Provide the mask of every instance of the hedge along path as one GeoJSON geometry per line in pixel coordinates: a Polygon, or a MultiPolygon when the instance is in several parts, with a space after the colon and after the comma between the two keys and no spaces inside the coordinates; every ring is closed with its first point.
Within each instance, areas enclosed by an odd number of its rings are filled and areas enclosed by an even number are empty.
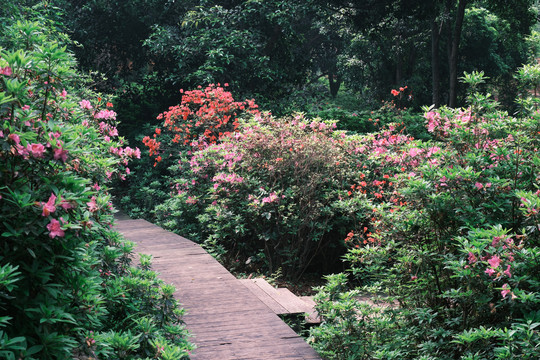
{"type": "Polygon", "coordinates": [[[136,243],[136,252],[153,255],[153,270],[159,273],[162,280],[175,286],[177,290],[175,295],[187,312],[184,318],[187,328],[193,336],[191,340],[197,347],[190,358],[195,360],[286,359],[321,359],[313,349],[249,290],[210,255],[196,243],[163,229],[144,220],[133,220],[120,213],[116,217],[116,229],[127,239],[136,243]]]}

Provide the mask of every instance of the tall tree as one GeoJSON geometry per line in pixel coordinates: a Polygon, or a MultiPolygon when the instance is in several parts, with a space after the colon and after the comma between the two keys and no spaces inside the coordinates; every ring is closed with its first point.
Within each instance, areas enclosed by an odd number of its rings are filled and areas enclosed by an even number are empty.
{"type": "Polygon", "coordinates": [[[524,35],[529,32],[534,20],[534,14],[532,10],[533,0],[519,0],[515,1],[501,0],[440,0],[431,2],[418,1],[410,6],[410,10],[417,16],[429,16],[432,20],[431,26],[432,88],[432,102],[437,106],[441,105],[440,76],[441,71],[440,56],[440,48],[441,38],[446,33],[447,55],[449,74],[448,105],[454,108],[457,104],[457,90],[459,66],[460,46],[462,39],[462,31],[465,18],[466,9],[473,5],[487,8],[501,19],[507,21],[516,35],[524,35]]]}
{"type": "Polygon", "coordinates": [[[275,98],[281,96],[292,88],[300,86],[306,82],[311,64],[311,44],[309,40],[313,27],[314,12],[308,3],[299,3],[277,0],[226,1],[201,0],[198,5],[193,7],[174,26],[156,26],[152,34],[145,43],[154,55],[170,63],[169,80],[185,86],[194,86],[205,83],[228,83],[237,92],[257,94],[270,98],[275,98]]]}
{"type": "MultiPolygon", "coordinates": [[[[426,26],[430,33],[430,39],[426,38],[426,43],[431,42],[432,102],[438,107],[441,103],[442,93],[441,89],[443,66],[441,60],[444,54],[447,61],[448,77],[447,84],[448,104],[454,108],[457,104],[458,78],[463,25],[465,20],[466,9],[472,6],[482,6],[509,23],[518,41],[520,36],[528,33],[534,21],[534,14],[532,10],[533,0],[436,0],[432,1],[416,0],[367,0],[359,2],[347,0],[317,0],[320,5],[333,11],[338,12],[349,18],[357,31],[365,33],[376,31],[381,29],[388,24],[388,19],[406,19],[413,26],[426,26]],[[440,49],[446,44],[446,54],[440,49]]],[[[394,33],[393,38],[386,41],[397,43],[400,37],[400,33],[394,33]]],[[[400,63],[396,62],[396,78],[400,73],[400,63]]]]}
{"type": "Polygon", "coordinates": [[[148,0],[114,1],[104,0],[49,0],[52,4],[64,10],[65,15],[63,19],[73,40],[81,44],[74,49],[81,67],[85,71],[96,70],[106,75],[109,80],[107,86],[119,85],[115,80],[121,79],[138,80],[142,73],[150,72],[154,62],[150,55],[142,46],[143,41],[148,38],[155,23],[164,25],[173,23],[187,11],[191,1],[148,0]]]}

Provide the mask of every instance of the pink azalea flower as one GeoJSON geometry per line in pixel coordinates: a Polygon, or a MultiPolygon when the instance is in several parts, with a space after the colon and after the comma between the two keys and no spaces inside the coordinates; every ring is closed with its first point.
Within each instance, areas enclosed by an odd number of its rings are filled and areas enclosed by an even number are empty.
{"type": "Polygon", "coordinates": [[[482,184],[478,182],[477,183],[476,181],[475,186],[478,190],[480,190],[484,187],[483,184],[482,184]]]}
{"type": "Polygon", "coordinates": [[[91,104],[88,100],[83,100],[79,102],[80,107],[83,109],[87,109],[89,110],[93,108],[91,104]]]}
{"type": "Polygon", "coordinates": [[[508,264],[506,271],[505,269],[504,274],[508,276],[510,279],[512,276],[512,275],[510,271],[511,270],[511,266],[509,265],[508,264]]]}
{"type": "Polygon", "coordinates": [[[67,93],[65,89],[63,89],[61,93],[61,97],[66,98],[67,97],[67,93]]]}
{"type": "Polygon", "coordinates": [[[43,156],[45,151],[45,147],[43,144],[39,144],[33,143],[26,146],[29,153],[31,153],[33,157],[38,158],[43,158],[43,156]]]}
{"type": "Polygon", "coordinates": [[[23,158],[27,159],[29,154],[28,149],[19,144],[16,144],[15,147],[16,150],[19,155],[25,157],[23,158]]]}
{"type": "Polygon", "coordinates": [[[96,119],[112,119],[112,120],[116,119],[117,114],[114,111],[110,110],[100,110],[95,116],[96,119]]]}
{"type": "Polygon", "coordinates": [[[58,149],[54,149],[54,159],[56,160],[60,160],[60,159],[64,162],[66,162],[67,158],[68,151],[61,148],[56,148],[58,149]]]}
{"type": "Polygon", "coordinates": [[[50,223],[47,226],[48,231],[49,229],[49,235],[52,239],[53,238],[57,236],[60,237],[64,237],[65,233],[61,228],[60,225],[59,221],[55,219],[52,219],[50,223]]]}
{"type": "Polygon", "coordinates": [[[471,252],[469,252],[468,257],[469,264],[472,264],[477,262],[477,259],[475,255],[471,252]]]}
{"type": "Polygon", "coordinates": [[[195,204],[197,203],[197,199],[195,197],[189,196],[188,195],[188,199],[186,201],[187,204],[195,204]]]}
{"type": "Polygon", "coordinates": [[[409,152],[409,156],[414,157],[422,153],[423,150],[420,149],[415,147],[415,148],[410,149],[409,152]]]}
{"type": "Polygon", "coordinates": [[[436,121],[430,120],[429,119],[427,128],[428,132],[434,132],[435,129],[438,124],[436,121]]]}
{"type": "Polygon", "coordinates": [[[434,154],[439,152],[441,149],[440,147],[434,146],[436,147],[432,147],[428,149],[428,157],[434,154]]]}
{"type": "Polygon", "coordinates": [[[511,294],[511,292],[510,288],[508,284],[504,284],[502,288],[501,294],[503,298],[507,298],[506,297],[510,292],[511,294]]]}
{"type": "Polygon", "coordinates": [[[273,192],[268,197],[264,197],[262,200],[263,203],[271,203],[278,199],[277,194],[273,192]]]}
{"type": "Polygon", "coordinates": [[[61,198],[60,197],[61,201],[60,205],[64,210],[68,210],[74,208],[74,206],[66,200],[61,198]]]}
{"type": "Polygon", "coordinates": [[[496,268],[499,267],[500,263],[500,258],[496,256],[494,256],[490,258],[492,259],[487,260],[489,261],[488,262],[492,268],[496,268]]]}
{"type": "Polygon", "coordinates": [[[6,75],[7,76],[11,76],[12,74],[12,69],[8,66],[7,66],[3,68],[0,68],[0,74],[6,75]]]}
{"type": "Polygon", "coordinates": [[[57,139],[61,136],[61,132],[57,131],[53,133],[51,132],[50,131],[49,136],[51,139],[55,138],[53,139],[57,139]]]}
{"type": "Polygon", "coordinates": [[[9,139],[15,142],[15,144],[19,144],[20,143],[20,139],[18,135],[13,133],[12,133],[8,135],[8,139],[9,139]]]}
{"type": "Polygon", "coordinates": [[[42,203],[42,216],[48,216],[52,213],[56,211],[55,202],[57,197],[52,193],[51,194],[49,200],[48,199],[47,203],[42,203]]]}
{"type": "Polygon", "coordinates": [[[495,270],[491,268],[489,268],[485,270],[485,273],[489,275],[490,277],[493,276],[494,272],[495,274],[495,270]]]}
{"type": "Polygon", "coordinates": [[[89,209],[90,212],[96,212],[98,210],[98,206],[96,202],[96,198],[94,195],[91,199],[91,201],[87,203],[87,205],[89,209]]]}

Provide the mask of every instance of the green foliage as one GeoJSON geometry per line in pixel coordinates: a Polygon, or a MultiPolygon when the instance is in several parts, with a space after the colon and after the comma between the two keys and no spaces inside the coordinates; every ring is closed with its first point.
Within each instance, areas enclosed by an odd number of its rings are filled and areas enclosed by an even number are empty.
{"type": "Polygon", "coordinates": [[[151,72],[152,67],[159,67],[142,46],[142,42],[152,33],[152,26],[157,23],[166,24],[174,24],[189,5],[186,1],[180,2],[164,0],[138,0],[112,3],[104,0],[80,0],[76,1],[52,0],[49,6],[56,6],[56,11],[63,13],[63,20],[73,40],[81,45],[74,48],[75,53],[84,71],[98,71],[106,75],[108,85],[118,85],[118,80],[131,81],[137,81],[142,76],[151,72]]]}
{"type": "Polygon", "coordinates": [[[427,308],[406,309],[399,307],[391,298],[374,296],[369,298],[364,297],[356,290],[348,291],[347,277],[343,274],[327,276],[327,285],[319,288],[315,300],[317,304],[316,308],[323,321],[319,327],[311,328],[308,340],[321,355],[329,359],[448,359],[444,344],[448,345],[451,340],[449,332],[445,330],[438,314],[427,308]]]}
{"type": "MultiPolygon", "coordinates": [[[[338,22],[338,32],[343,40],[337,55],[337,70],[347,86],[359,92],[375,106],[379,101],[388,99],[387,91],[391,87],[407,85],[414,90],[414,105],[438,103],[433,97],[441,96],[441,101],[445,104],[453,96],[449,78],[453,72],[473,71],[482,69],[497,81],[497,90],[505,106],[512,107],[511,101],[515,96],[514,84],[511,80],[511,75],[524,60],[527,52],[526,39],[534,22],[533,1],[527,0],[514,2],[511,8],[506,1],[365,1],[353,4],[340,0],[321,0],[316,2],[324,10],[320,12],[326,17],[325,26],[338,22]],[[456,20],[461,6],[464,10],[464,19],[462,27],[456,20]],[[453,43],[457,46],[457,57],[451,57],[453,43]]],[[[463,103],[461,94],[466,88],[459,88],[460,103],[463,103]]]]}
{"type": "Polygon", "coordinates": [[[328,266],[342,250],[342,239],[345,234],[345,223],[352,221],[341,199],[341,188],[347,186],[347,159],[342,153],[339,141],[329,136],[333,125],[322,122],[312,122],[309,126],[301,116],[287,120],[276,120],[266,116],[255,118],[256,122],[242,124],[239,135],[223,137],[221,144],[211,145],[181,160],[184,170],[175,181],[176,196],[156,208],[159,223],[181,233],[185,230],[183,225],[191,219],[192,225],[199,224],[195,229],[188,227],[189,232],[196,232],[209,248],[229,263],[245,263],[252,269],[262,265],[256,262],[261,252],[265,253],[263,266],[270,272],[281,267],[287,277],[298,278],[322,252],[326,251],[327,263],[319,266],[328,266]]]}
{"type": "Polygon", "coordinates": [[[165,227],[206,245],[210,252],[237,269],[273,271],[282,267],[285,277],[298,278],[310,267],[319,266],[328,271],[343,252],[343,238],[354,220],[351,216],[351,205],[343,201],[343,188],[350,186],[349,159],[343,151],[343,134],[334,132],[335,122],[315,120],[310,123],[300,113],[291,118],[276,119],[267,114],[261,115],[252,101],[235,102],[229,93],[219,87],[209,86],[205,90],[186,91],[181,104],[160,115],[164,125],[157,128],[153,136],[143,138],[152,158],[156,159],[153,171],[145,170],[144,200],[140,195],[142,187],[121,201],[131,211],[154,216],[156,221],[165,227]],[[256,116],[247,120],[250,113],[256,116]]]}
{"type": "Polygon", "coordinates": [[[125,146],[116,129],[116,116],[108,99],[87,89],[87,80],[76,71],[74,57],[65,49],[66,36],[58,33],[46,23],[21,20],[6,25],[0,46],[0,233],[2,238],[0,261],[0,353],[3,358],[63,359],[84,357],[101,358],[137,358],[159,355],[160,350],[150,346],[137,325],[140,317],[149,316],[158,324],[156,334],[166,339],[168,345],[181,347],[184,351],[178,358],[187,357],[191,345],[187,343],[185,330],[172,328],[181,324],[180,315],[170,287],[162,284],[149,270],[129,267],[133,246],[112,230],[113,210],[107,187],[112,178],[126,178],[130,158],[138,156],[139,151],[125,146]]]}
{"type": "Polygon", "coordinates": [[[169,63],[168,80],[179,86],[193,88],[199,84],[220,83],[229,83],[235,91],[250,94],[255,93],[262,97],[277,98],[292,86],[301,84],[305,81],[310,62],[306,36],[311,29],[310,16],[312,12],[308,4],[279,1],[240,1],[227,4],[207,0],[199,2],[184,14],[180,22],[173,26],[159,24],[154,27],[153,32],[145,42],[146,46],[158,60],[169,63]]]}
{"type": "MultiPolygon", "coordinates": [[[[155,128],[146,127],[149,132],[155,132],[152,136],[141,136],[143,142],[149,149],[150,158],[146,157],[134,163],[138,176],[128,181],[127,191],[117,190],[125,210],[129,212],[134,216],[149,216],[149,210],[161,204],[170,197],[170,189],[174,182],[170,176],[178,172],[178,155],[188,156],[192,151],[192,141],[196,141],[202,136],[201,147],[207,142],[214,143],[237,129],[239,118],[248,113],[255,113],[257,107],[253,101],[235,102],[230,93],[220,86],[211,85],[204,89],[200,88],[196,90],[183,92],[181,104],[171,107],[166,111],[158,115],[158,120],[164,122],[155,128]]],[[[194,222],[192,218],[184,214],[180,217],[184,223],[194,222]]],[[[198,235],[189,233],[193,239],[198,239],[198,235]]]]}
{"type": "Polygon", "coordinates": [[[465,58],[460,65],[463,71],[483,70],[488,76],[493,77],[501,76],[508,80],[508,75],[511,76],[512,72],[526,60],[524,56],[526,42],[518,34],[514,33],[509,20],[502,18],[494,13],[482,7],[472,7],[466,11],[463,29],[464,35],[461,46],[461,51],[465,58]]]}
{"type": "Polygon", "coordinates": [[[426,114],[427,128],[434,138],[429,142],[422,142],[403,139],[389,129],[376,136],[360,138],[366,148],[359,152],[365,178],[378,173],[377,194],[369,190],[369,181],[361,185],[373,204],[371,222],[350,232],[349,241],[358,243],[346,255],[355,284],[360,284],[365,291],[385,294],[387,302],[396,304],[396,308],[370,311],[365,324],[359,321],[366,308],[350,299],[355,295],[342,290],[347,286],[343,275],[329,279],[329,283],[318,295],[319,309],[326,320],[320,329],[312,331],[312,339],[323,355],[334,358],[456,359],[485,359],[536,358],[539,344],[538,328],[539,278],[540,270],[537,259],[539,248],[538,201],[538,119],[529,113],[517,119],[495,109],[497,104],[474,88],[486,79],[483,73],[465,74],[464,79],[472,88],[469,95],[470,108],[429,110],[426,114]],[[344,326],[351,323],[369,333],[349,332],[350,337],[343,336],[344,326]],[[387,334],[384,340],[372,335],[371,328],[374,324],[384,326],[374,332],[387,334]],[[382,321],[391,314],[396,317],[389,324],[382,321]]]}

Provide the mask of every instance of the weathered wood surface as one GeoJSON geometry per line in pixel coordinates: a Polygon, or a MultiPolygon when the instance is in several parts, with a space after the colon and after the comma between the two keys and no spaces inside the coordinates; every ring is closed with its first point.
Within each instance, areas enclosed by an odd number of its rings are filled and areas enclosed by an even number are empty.
{"type": "Polygon", "coordinates": [[[136,243],[136,252],[153,255],[153,269],[160,273],[160,278],[176,287],[177,291],[175,295],[187,311],[184,320],[192,335],[191,341],[198,347],[192,354],[192,359],[214,360],[281,359],[320,359],[316,352],[247,288],[204,250],[198,244],[163,229],[144,220],[132,220],[119,213],[117,217],[116,229],[128,239],[136,243]]]}
{"type": "Polygon", "coordinates": [[[312,324],[320,323],[320,319],[315,309],[315,303],[311,297],[298,297],[286,288],[275,288],[262,278],[255,278],[251,279],[244,279],[238,280],[246,287],[274,312],[279,315],[292,314],[298,314],[307,313],[306,322],[312,324]]]}

